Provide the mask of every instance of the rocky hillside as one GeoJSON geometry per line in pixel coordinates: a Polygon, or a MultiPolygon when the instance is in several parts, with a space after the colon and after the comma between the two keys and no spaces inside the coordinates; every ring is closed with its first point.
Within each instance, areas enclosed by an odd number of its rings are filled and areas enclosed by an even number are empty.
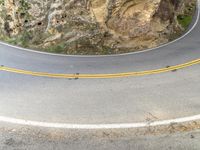
{"type": "Polygon", "coordinates": [[[7,42],[25,47],[47,51],[68,54],[112,54],[140,50],[146,48],[150,48],[165,43],[179,35],[188,25],[192,17],[191,17],[195,9],[195,0],[0,0],[0,38],[7,42]]]}

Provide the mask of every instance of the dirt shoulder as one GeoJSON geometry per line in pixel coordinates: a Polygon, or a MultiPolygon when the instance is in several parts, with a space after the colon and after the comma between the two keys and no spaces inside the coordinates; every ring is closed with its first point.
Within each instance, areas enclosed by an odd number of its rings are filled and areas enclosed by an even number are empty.
{"type": "Polygon", "coordinates": [[[1,123],[0,134],[0,149],[5,150],[43,150],[70,150],[74,149],[79,150],[117,150],[132,150],[130,149],[139,150],[189,150],[187,149],[196,150],[200,150],[200,130],[197,128],[191,130],[185,125],[172,125],[175,127],[170,127],[162,133],[151,132],[154,130],[145,129],[141,132],[134,130],[105,130],[107,131],[100,130],[96,131],[92,130],[65,130],[37,128],[26,127],[10,125],[5,125],[4,128],[1,123]],[[184,130],[187,128],[189,130],[184,130]]]}

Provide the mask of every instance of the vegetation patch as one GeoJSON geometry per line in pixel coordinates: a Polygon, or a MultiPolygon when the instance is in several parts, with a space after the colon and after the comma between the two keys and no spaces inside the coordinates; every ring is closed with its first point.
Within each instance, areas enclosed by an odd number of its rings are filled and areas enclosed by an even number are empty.
{"type": "Polygon", "coordinates": [[[187,29],[192,21],[192,16],[186,15],[179,15],[177,18],[180,25],[185,29],[187,29]]]}
{"type": "Polygon", "coordinates": [[[185,29],[187,29],[191,23],[192,21],[193,16],[196,8],[196,1],[192,1],[192,2],[188,4],[185,8],[184,13],[177,16],[178,23],[185,29]]]}

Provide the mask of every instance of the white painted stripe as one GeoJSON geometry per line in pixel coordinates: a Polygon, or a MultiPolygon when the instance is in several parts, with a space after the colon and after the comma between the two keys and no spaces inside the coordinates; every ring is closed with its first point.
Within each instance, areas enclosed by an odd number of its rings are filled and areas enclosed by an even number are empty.
{"type": "Polygon", "coordinates": [[[198,0],[197,3],[198,3],[197,6],[197,15],[196,20],[192,27],[184,34],[180,37],[172,41],[165,44],[163,44],[154,48],[147,49],[139,51],[127,53],[120,54],[106,55],[70,55],[60,54],[44,52],[31,49],[29,49],[13,45],[6,43],[2,41],[0,41],[0,44],[3,45],[14,48],[19,50],[35,53],[48,55],[64,57],[90,57],[94,58],[99,57],[108,57],[119,56],[123,56],[135,54],[146,52],[158,49],[163,47],[174,43],[182,39],[188,35],[196,26],[198,23],[200,16],[200,9],[199,11],[200,4],[200,0],[198,0]]]}
{"type": "Polygon", "coordinates": [[[182,123],[194,121],[200,120],[200,115],[196,115],[188,117],[174,119],[168,120],[157,121],[151,122],[132,123],[106,124],[73,124],[61,123],[57,123],[41,122],[28,120],[11,118],[9,117],[0,116],[0,122],[22,125],[40,127],[54,128],[71,129],[119,129],[138,128],[152,127],[159,126],[164,126],[169,125],[175,123],[182,123]]]}

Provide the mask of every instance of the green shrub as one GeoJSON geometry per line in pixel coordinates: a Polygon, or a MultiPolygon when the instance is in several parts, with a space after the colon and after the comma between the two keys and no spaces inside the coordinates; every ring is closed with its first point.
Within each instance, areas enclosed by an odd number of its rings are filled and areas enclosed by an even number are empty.
{"type": "Polygon", "coordinates": [[[183,28],[187,29],[190,24],[192,21],[192,16],[186,15],[179,15],[177,18],[179,23],[183,28]]]}

